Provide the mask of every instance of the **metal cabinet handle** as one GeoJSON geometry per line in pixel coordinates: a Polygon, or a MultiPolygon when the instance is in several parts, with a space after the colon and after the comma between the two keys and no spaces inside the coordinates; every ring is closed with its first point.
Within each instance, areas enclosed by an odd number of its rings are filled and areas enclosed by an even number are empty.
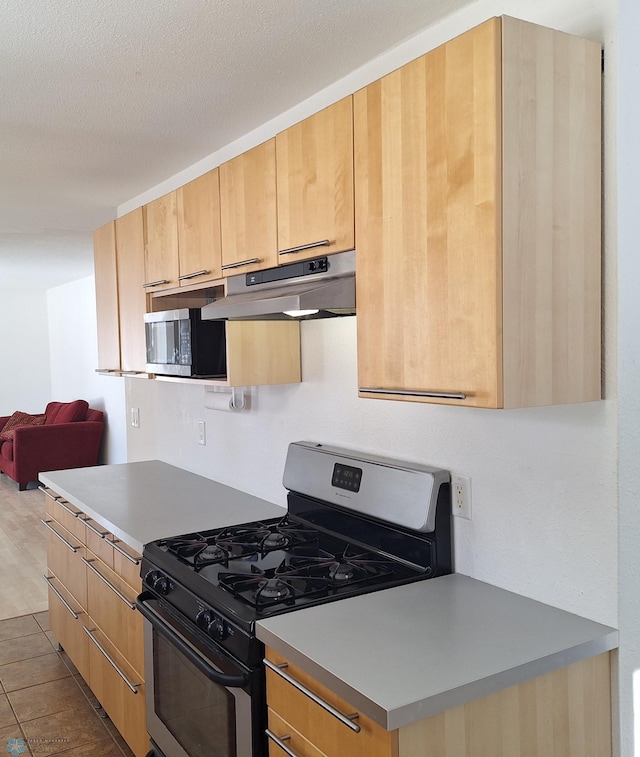
{"type": "Polygon", "coordinates": [[[164,279],[162,280],[155,281],[153,282],[143,283],[143,288],[147,288],[156,286],[170,283],[170,280],[164,279]]]}
{"type": "Polygon", "coordinates": [[[94,526],[89,523],[89,518],[83,519],[83,521],[88,529],[104,540],[107,535],[110,531],[101,531],[94,526]]]}
{"type": "Polygon", "coordinates": [[[51,499],[56,502],[60,499],[60,495],[57,495],[53,494],[47,490],[44,486],[38,486],[38,489],[51,499]]]}
{"type": "Polygon", "coordinates": [[[43,576],[49,587],[54,593],[58,598],[63,605],[74,618],[75,620],[79,620],[79,614],[75,612],[62,595],[56,588],[52,582],[54,577],[43,576]]]}
{"type": "Polygon", "coordinates": [[[76,547],[69,542],[62,536],[50,525],[54,521],[45,521],[44,519],[40,519],[40,522],[60,540],[70,550],[75,553],[78,551],[79,547],[76,547]]]}
{"type": "Polygon", "coordinates": [[[300,757],[295,753],[283,742],[291,739],[291,736],[287,734],[280,737],[276,736],[271,730],[267,728],[265,732],[268,738],[272,741],[283,751],[290,757],[300,757]]]}
{"type": "Polygon", "coordinates": [[[120,375],[125,376],[135,376],[145,374],[145,371],[137,370],[124,370],[120,372],[120,375]]]}
{"type": "Polygon", "coordinates": [[[136,610],[136,605],[132,602],[116,587],[93,566],[94,559],[89,560],[83,557],[81,557],[82,562],[98,577],[132,610],[136,610]]]}
{"type": "Polygon", "coordinates": [[[228,264],[221,266],[221,270],[226,270],[243,266],[252,264],[256,264],[262,261],[260,258],[255,258],[228,264]]]}
{"type": "Polygon", "coordinates": [[[112,544],[113,548],[123,556],[134,564],[139,565],[141,561],[141,558],[133,557],[120,547],[118,545],[118,540],[108,542],[112,544]]]}
{"type": "Polygon", "coordinates": [[[278,252],[279,255],[292,254],[314,248],[328,246],[331,244],[329,240],[322,240],[316,242],[305,244],[282,250],[278,252]]]}
{"type": "Polygon", "coordinates": [[[178,281],[186,280],[197,277],[202,275],[206,275],[211,273],[210,271],[205,269],[206,270],[202,270],[195,272],[191,273],[182,275],[178,277],[178,281]]]}
{"type": "Polygon", "coordinates": [[[127,677],[107,652],[97,639],[93,635],[96,629],[89,629],[85,626],[82,627],[84,631],[114,669],[131,691],[134,694],[138,694],[138,688],[143,684],[141,683],[132,684],[127,677]]]}
{"type": "Polygon", "coordinates": [[[37,488],[54,501],[61,507],[70,514],[74,517],[78,518],[81,514],[81,512],[72,510],[61,496],[57,495],[53,495],[46,490],[42,485],[37,488]]]}
{"type": "Polygon", "coordinates": [[[404,396],[414,396],[440,398],[455,399],[467,399],[467,394],[456,392],[438,392],[415,390],[398,390],[381,388],[365,387],[359,387],[359,391],[364,393],[385,394],[404,396]]]}
{"type": "Polygon", "coordinates": [[[93,371],[99,374],[114,375],[120,375],[121,371],[121,368],[98,368],[93,371]]]}
{"type": "Polygon", "coordinates": [[[332,715],[342,723],[358,734],[361,730],[360,724],[351,722],[359,717],[359,713],[355,713],[348,715],[344,715],[322,699],[309,689],[284,672],[282,669],[288,667],[288,663],[282,663],[277,665],[265,658],[263,661],[266,667],[271,670],[332,715]]]}

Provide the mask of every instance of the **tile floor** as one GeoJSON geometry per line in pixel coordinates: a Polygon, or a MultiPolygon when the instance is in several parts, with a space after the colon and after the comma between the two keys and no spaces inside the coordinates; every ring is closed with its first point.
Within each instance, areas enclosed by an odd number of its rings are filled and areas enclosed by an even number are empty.
{"type": "Polygon", "coordinates": [[[95,698],[64,652],[58,652],[58,645],[48,626],[47,611],[0,621],[0,754],[19,755],[56,755],[61,754],[78,757],[134,757],[109,719],[100,717],[95,698]]]}

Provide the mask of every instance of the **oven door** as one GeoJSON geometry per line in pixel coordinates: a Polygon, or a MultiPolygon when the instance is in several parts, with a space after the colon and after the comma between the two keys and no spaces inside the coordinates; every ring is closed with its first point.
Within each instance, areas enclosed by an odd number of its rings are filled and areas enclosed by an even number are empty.
{"type": "Polygon", "coordinates": [[[135,603],[145,618],[144,644],[146,689],[147,729],[152,740],[165,757],[252,757],[262,754],[261,745],[257,743],[255,716],[260,699],[259,672],[250,670],[218,648],[213,640],[206,644],[178,620],[170,610],[150,592],[143,592],[135,603]]]}

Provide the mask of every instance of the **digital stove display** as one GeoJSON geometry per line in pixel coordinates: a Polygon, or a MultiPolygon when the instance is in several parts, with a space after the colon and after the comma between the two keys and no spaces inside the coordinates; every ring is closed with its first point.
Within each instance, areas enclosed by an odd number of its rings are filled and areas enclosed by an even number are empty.
{"type": "Polygon", "coordinates": [[[357,467],[345,465],[340,463],[336,463],[333,470],[332,485],[336,487],[355,492],[359,491],[362,478],[362,469],[357,467]]]}

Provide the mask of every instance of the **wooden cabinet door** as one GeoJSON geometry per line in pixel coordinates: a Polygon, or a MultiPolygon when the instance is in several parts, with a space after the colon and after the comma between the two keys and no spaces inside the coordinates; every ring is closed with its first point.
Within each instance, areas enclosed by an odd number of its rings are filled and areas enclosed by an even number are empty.
{"type": "Polygon", "coordinates": [[[146,727],[145,686],[143,680],[121,655],[119,651],[99,629],[91,624],[87,628],[89,641],[90,685],[93,692],[113,723],[124,738],[136,757],[145,757],[150,747],[146,727]]]}
{"type": "Polygon", "coordinates": [[[221,277],[220,197],[219,182],[219,169],[217,168],[179,188],[177,194],[178,239],[179,259],[179,284],[183,286],[214,279],[221,277]]]}
{"type": "Polygon", "coordinates": [[[145,266],[145,281],[144,286],[149,292],[178,287],[179,272],[178,245],[177,202],[176,192],[174,191],[155,200],[144,206],[145,266]]]}
{"type": "Polygon", "coordinates": [[[277,195],[278,221],[278,245],[280,262],[285,263],[354,248],[353,118],[352,97],[348,97],[297,124],[276,136],[277,195]]]}
{"type": "Polygon", "coordinates": [[[116,239],[121,355],[121,367],[123,371],[145,371],[146,359],[144,316],[146,309],[146,296],[144,288],[144,240],[142,207],[116,219],[116,239]]]}
{"type": "Polygon", "coordinates": [[[83,630],[83,626],[87,621],[86,611],[77,604],[74,598],[68,594],[64,585],[56,577],[48,577],[49,593],[48,615],[50,627],[57,641],[63,648],[80,674],[85,680],[89,681],[89,657],[88,638],[83,630]]]}
{"type": "Polygon", "coordinates": [[[502,405],[501,363],[500,174],[501,165],[500,96],[500,21],[494,18],[354,94],[358,340],[358,365],[360,396],[430,401],[420,393],[437,393],[432,401],[491,407],[502,405]],[[438,393],[464,395],[464,399],[437,397],[438,393]],[[369,390],[389,390],[389,394],[378,395],[369,390]]]}
{"type": "Polygon", "coordinates": [[[76,537],[53,519],[46,518],[47,531],[47,564],[49,569],[74,599],[74,610],[77,606],[87,609],[87,586],[86,571],[82,559],[85,555],[85,547],[76,537]]]}
{"type": "Polygon", "coordinates": [[[272,139],[219,166],[220,179],[221,234],[222,244],[222,268],[226,276],[276,266],[278,262],[277,249],[276,194],[275,140],[272,139]]]}
{"type": "Polygon", "coordinates": [[[115,223],[112,221],[95,231],[93,236],[94,246],[94,258],[97,322],[98,356],[98,370],[107,372],[120,370],[120,339],[119,326],[115,223]]]}
{"type": "MultiPolygon", "coordinates": [[[[303,748],[306,742],[320,753],[330,756],[345,755],[352,757],[397,757],[397,731],[388,731],[357,711],[357,709],[271,649],[267,649],[267,658],[276,665],[287,662],[286,673],[305,689],[347,718],[352,715],[360,727],[360,732],[354,731],[317,703],[310,697],[270,669],[266,669],[267,703],[270,709],[270,724],[277,727],[276,736],[287,735],[289,726],[296,732],[290,736],[300,736],[303,740],[296,739],[304,757],[316,757],[317,752],[303,748]],[[279,723],[273,714],[283,722],[279,723]]],[[[279,754],[279,747],[270,747],[270,755],[279,754]]]]}
{"type": "Polygon", "coordinates": [[[87,567],[86,576],[88,591],[88,601],[87,610],[93,620],[139,675],[144,676],[143,635],[143,622],[142,617],[135,607],[136,592],[90,552],[87,552],[89,565],[87,567]]]}

